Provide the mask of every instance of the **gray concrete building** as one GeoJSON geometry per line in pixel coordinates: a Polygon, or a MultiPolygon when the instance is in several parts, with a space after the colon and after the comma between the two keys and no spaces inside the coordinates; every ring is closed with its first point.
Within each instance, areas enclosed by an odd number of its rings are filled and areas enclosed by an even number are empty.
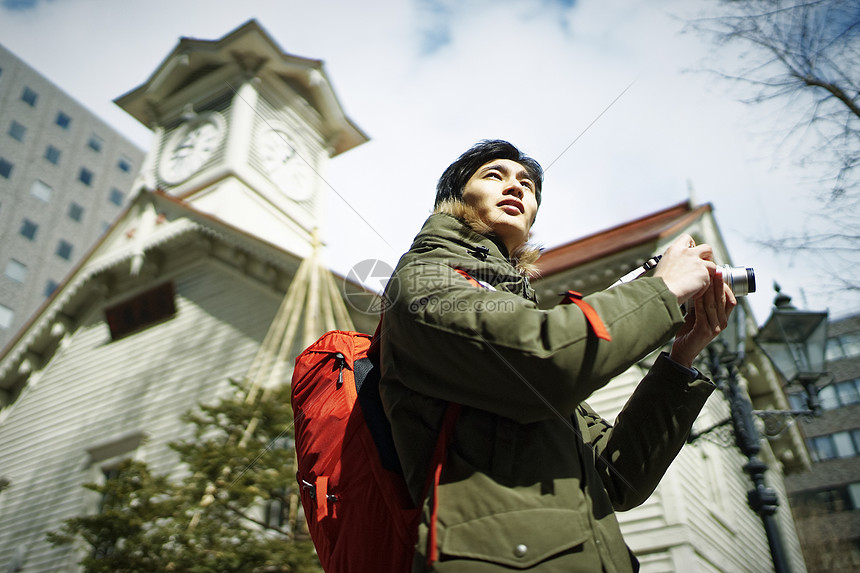
{"type": "MultiPolygon", "coordinates": [[[[860,314],[830,322],[827,349],[827,368],[831,378],[819,393],[822,409],[821,415],[800,425],[806,437],[813,462],[811,470],[786,477],[786,487],[790,497],[803,549],[810,571],[860,571],[860,314]]],[[[801,394],[793,394],[788,396],[794,407],[801,407],[806,397],[801,394]]]]}
{"type": "Polygon", "coordinates": [[[129,192],[144,156],[143,151],[0,44],[0,350],[8,344],[116,218],[130,199],[129,192]]]}

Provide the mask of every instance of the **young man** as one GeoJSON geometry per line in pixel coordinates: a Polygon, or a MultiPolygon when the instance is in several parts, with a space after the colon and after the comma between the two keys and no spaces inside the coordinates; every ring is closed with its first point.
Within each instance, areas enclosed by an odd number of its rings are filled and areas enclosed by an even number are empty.
{"type": "Polygon", "coordinates": [[[639,568],[623,540],[613,511],[633,508],[646,500],[685,441],[688,431],[714,386],[691,367],[693,359],[725,326],[736,299],[716,273],[711,248],[682,235],[666,252],[653,275],[587,297],[581,302],[540,310],[526,278],[537,253],[525,245],[541,199],[542,169],[508,142],[483,141],[466,152],[444,172],[437,187],[436,208],[397,267],[388,288],[389,298],[381,332],[381,394],[412,497],[425,508],[413,570],[465,573],[499,571],[629,572],[639,568]],[[594,391],[674,337],[671,353],[662,353],[611,427],[584,402],[594,391]],[[449,403],[461,404],[438,488],[428,488],[430,462],[449,403]],[[694,301],[685,320],[679,304],[694,301]]]}

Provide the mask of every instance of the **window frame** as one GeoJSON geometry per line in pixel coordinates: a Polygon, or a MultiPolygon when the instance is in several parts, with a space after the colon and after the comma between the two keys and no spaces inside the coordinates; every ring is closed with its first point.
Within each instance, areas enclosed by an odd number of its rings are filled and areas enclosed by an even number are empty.
{"type": "Polygon", "coordinates": [[[15,320],[15,310],[1,303],[0,304],[0,330],[7,330],[14,324],[15,320]]]}
{"type": "Polygon", "coordinates": [[[62,153],[60,149],[50,144],[48,144],[42,157],[49,162],[54,165],[59,165],[60,158],[62,153]]]}
{"type": "Polygon", "coordinates": [[[132,169],[132,164],[131,160],[123,156],[117,162],[117,168],[121,171],[126,173],[130,173],[132,169]]]}
{"type": "Polygon", "coordinates": [[[73,201],[69,203],[69,206],[66,212],[68,218],[76,222],[81,222],[85,211],[85,208],[76,202],[73,201]]]}
{"type": "Polygon", "coordinates": [[[64,239],[60,239],[55,250],[55,255],[67,261],[71,261],[74,248],[72,244],[64,239]]]}
{"type": "Polygon", "coordinates": [[[60,127],[61,129],[68,130],[72,119],[69,115],[62,111],[58,111],[57,115],[55,119],[54,124],[60,127]]]}
{"type": "Polygon", "coordinates": [[[17,141],[23,142],[28,127],[13,119],[7,132],[8,135],[17,141]]]}
{"type": "Polygon", "coordinates": [[[24,237],[31,241],[35,241],[38,233],[39,228],[38,224],[25,217],[22,221],[19,230],[19,234],[24,237]]]}
{"type": "Polygon", "coordinates": [[[118,341],[175,317],[177,313],[176,294],[175,286],[171,280],[153,287],[132,297],[109,306],[104,309],[104,314],[110,333],[112,341],[118,341]]]}
{"type": "Polygon", "coordinates": [[[102,152],[104,144],[104,139],[96,134],[92,133],[88,139],[87,143],[87,147],[93,151],[100,153],[102,152]]]}
{"type": "Polygon", "coordinates": [[[0,156],[0,177],[7,179],[11,179],[12,173],[14,169],[14,164],[10,161],[0,156]]]}
{"type": "Polygon", "coordinates": [[[4,275],[11,280],[15,281],[17,283],[22,284],[26,282],[28,271],[27,265],[13,258],[10,258],[4,271],[4,275]]]}
{"type": "Polygon", "coordinates": [[[81,167],[79,171],[77,180],[81,183],[89,187],[91,187],[93,183],[94,176],[94,172],[85,167],[81,167]]]}
{"type": "Polygon", "coordinates": [[[31,186],[30,191],[31,196],[45,203],[49,203],[53,192],[53,188],[42,180],[36,179],[31,186]]]}
{"type": "Polygon", "coordinates": [[[116,188],[112,188],[109,195],[108,200],[110,203],[118,207],[122,206],[125,199],[125,193],[116,188]]]}
{"type": "Polygon", "coordinates": [[[28,86],[24,86],[20,99],[25,103],[31,107],[35,108],[39,97],[39,94],[34,90],[28,86]]]}

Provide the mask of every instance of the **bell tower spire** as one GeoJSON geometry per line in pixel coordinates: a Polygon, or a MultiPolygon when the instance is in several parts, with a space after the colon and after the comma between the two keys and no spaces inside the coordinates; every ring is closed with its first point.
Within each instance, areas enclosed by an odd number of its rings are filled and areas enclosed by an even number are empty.
{"type": "Polygon", "coordinates": [[[321,195],[325,190],[324,176],[329,159],[368,140],[366,136],[345,115],[333,91],[321,61],[292,55],[283,51],[256,21],[251,20],[218,40],[183,38],[145,83],[117,99],[116,103],[154,131],[153,143],[136,184],[138,189],[160,190],[193,204],[196,208],[305,258],[313,252],[313,229],[320,226],[321,195]]]}

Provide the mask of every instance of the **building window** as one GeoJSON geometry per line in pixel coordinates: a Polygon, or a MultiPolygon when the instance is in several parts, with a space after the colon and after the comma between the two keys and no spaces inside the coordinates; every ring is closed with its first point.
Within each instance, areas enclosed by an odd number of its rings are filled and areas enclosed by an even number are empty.
{"type": "Polygon", "coordinates": [[[807,397],[805,392],[795,392],[787,396],[791,409],[796,410],[805,410],[808,406],[806,398],[807,397]]]}
{"type": "Polygon", "coordinates": [[[38,98],[38,94],[29,87],[25,87],[22,93],[21,100],[28,104],[30,107],[35,107],[38,98]]]}
{"type": "Polygon", "coordinates": [[[856,333],[850,333],[840,337],[841,344],[846,357],[852,357],[860,355],[860,334],[856,333]]]}
{"type": "Polygon", "coordinates": [[[14,311],[10,308],[4,305],[0,304],[0,328],[7,329],[11,326],[14,319],[14,311]]]}
{"type": "Polygon", "coordinates": [[[826,360],[829,361],[836,360],[844,357],[840,342],[838,338],[829,338],[826,343],[826,360]]]}
{"type": "Polygon", "coordinates": [[[124,193],[117,189],[113,188],[110,193],[109,200],[112,203],[118,206],[122,205],[124,198],[124,193]]]}
{"type": "Polygon", "coordinates": [[[173,283],[165,283],[130,299],[105,309],[105,315],[111,335],[112,340],[117,340],[174,316],[176,311],[173,283]]]}
{"type": "Polygon", "coordinates": [[[52,191],[52,188],[41,180],[36,180],[33,184],[31,188],[31,194],[38,199],[47,203],[50,199],[52,191]]]}
{"type": "Polygon", "coordinates": [[[16,121],[13,121],[10,126],[7,134],[18,141],[23,141],[26,130],[26,127],[16,121]]]}
{"type": "Polygon", "coordinates": [[[130,172],[131,168],[131,161],[124,157],[119,159],[117,166],[121,171],[126,172],[130,172]]]}
{"type": "Polygon", "coordinates": [[[825,489],[817,490],[802,493],[797,497],[798,505],[809,505],[820,508],[830,513],[840,512],[850,509],[851,502],[849,495],[848,489],[843,487],[825,489]]]}
{"type": "Polygon", "coordinates": [[[848,333],[840,336],[828,338],[826,348],[826,357],[828,361],[854,357],[860,354],[860,334],[856,333],[848,333]]]}
{"type": "Polygon", "coordinates": [[[831,410],[839,407],[838,397],[834,388],[832,385],[826,386],[820,389],[818,395],[823,410],[831,410]]]}
{"type": "Polygon", "coordinates": [[[81,168],[79,173],[78,180],[88,186],[92,185],[93,176],[93,172],[86,168],[81,168]]]}
{"type": "Polygon", "coordinates": [[[860,482],[855,482],[848,485],[849,498],[851,502],[852,509],[856,510],[860,508],[860,482]]]}
{"type": "Polygon", "coordinates": [[[839,403],[842,406],[847,406],[860,402],[860,388],[858,388],[858,383],[860,380],[852,380],[850,381],[842,382],[835,385],[839,403]]]}
{"type": "Polygon", "coordinates": [[[59,161],[61,152],[55,147],[51,145],[48,145],[45,151],[44,158],[53,164],[57,165],[59,161]]]}
{"type": "Polygon", "coordinates": [[[56,290],[59,285],[56,281],[52,280],[48,280],[45,286],[44,295],[46,298],[51,296],[56,290]]]}
{"type": "Polygon", "coordinates": [[[860,429],[838,432],[809,439],[810,449],[814,459],[817,461],[823,461],[831,459],[856,457],[860,451],[860,429]]]}
{"type": "MultiPolygon", "coordinates": [[[[828,385],[819,389],[818,396],[823,410],[831,410],[850,405],[860,403],[860,379],[854,379],[828,385]]],[[[794,404],[793,400],[805,399],[806,395],[804,391],[789,396],[789,400],[794,404]],[[801,398],[793,398],[793,396],[798,396],[801,398]]]]}
{"type": "Polygon", "coordinates": [[[19,233],[27,239],[34,240],[39,226],[28,219],[24,219],[20,228],[19,233]]]}
{"type": "Polygon", "coordinates": [[[836,458],[835,446],[831,436],[823,436],[819,437],[813,438],[810,441],[810,449],[813,456],[816,461],[823,461],[836,458]]]}
{"type": "Polygon", "coordinates": [[[69,206],[67,214],[69,218],[75,221],[80,222],[84,211],[83,207],[73,201],[69,206]]]}
{"type": "Polygon", "coordinates": [[[27,267],[22,263],[12,258],[7,264],[5,272],[7,277],[17,282],[21,283],[25,282],[27,274],[27,267]]]}
{"type": "Polygon", "coordinates": [[[73,246],[65,240],[60,240],[60,241],[55,252],[56,255],[66,260],[70,260],[72,255],[73,246]]]}
{"type": "Polygon", "coordinates": [[[3,178],[9,179],[13,168],[13,164],[0,156],[0,176],[5,177],[3,178]]]}
{"type": "Polygon", "coordinates": [[[94,134],[90,136],[88,141],[87,146],[91,149],[97,152],[101,152],[103,144],[103,140],[97,135],[94,134]]]}
{"type": "Polygon", "coordinates": [[[68,129],[72,118],[60,110],[57,115],[55,122],[57,125],[63,129],[68,129]]]}

